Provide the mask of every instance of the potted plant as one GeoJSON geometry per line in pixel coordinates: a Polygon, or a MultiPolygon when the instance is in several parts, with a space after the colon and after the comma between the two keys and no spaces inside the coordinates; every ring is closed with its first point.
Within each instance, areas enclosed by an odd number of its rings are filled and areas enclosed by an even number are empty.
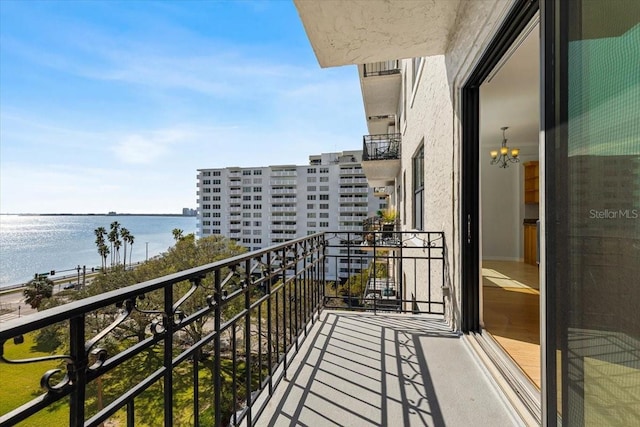
{"type": "Polygon", "coordinates": [[[391,232],[395,231],[395,223],[397,215],[396,209],[388,208],[382,211],[382,232],[383,230],[382,238],[389,238],[393,237],[391,232]]]}

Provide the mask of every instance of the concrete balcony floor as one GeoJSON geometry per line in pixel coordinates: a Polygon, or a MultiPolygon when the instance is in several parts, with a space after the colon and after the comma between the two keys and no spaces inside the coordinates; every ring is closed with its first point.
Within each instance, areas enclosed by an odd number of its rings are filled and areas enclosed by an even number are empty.
{"type": "Polygon", "coordinates": [[[477,361],[463,338],[451,332],[440,316],[419,316],[327,311],[323,312],[288,369],[288,379],[281,382],[257,422],[258,426],[298,425],[311,426],[513,426],[521,424],[506,404],[497,388],[477,361]]]}

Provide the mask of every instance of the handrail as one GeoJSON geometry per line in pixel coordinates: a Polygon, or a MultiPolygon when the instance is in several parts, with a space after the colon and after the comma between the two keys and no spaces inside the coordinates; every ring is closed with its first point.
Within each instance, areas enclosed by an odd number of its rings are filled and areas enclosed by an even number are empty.
{"type": "Polygon", "coordinates": [[[137,399],[143,392],[156,393],[165,427],[175,424],[174,399],[182,391],[174,377],[192,376],[187,385],[193,389],[193,399],[188,410],[195,424],[224,425],[243,423],[253,425],[280,381],[284,378],[295,353],[324,308],[359,310],[444,313],[444,299],[437,292],[444,282],[444,232],[345,232],[337,231],[319,233],[100,294],[0,324],[0,361],[10,364],[32,364],[41,360],[54,368],[42,373],[43,394],[0,416],[0,426],[13,425],[43,410],[63,398],[69,398],[69,426],[98,426],[119,411],[125,411],[128,425],[133,425],[140,407],[137,399]],[[24,335],[56,324],[64,324],[69,331],[67,353],[29,359],[12,360],[7,351],[8,341],[20,343],[24,335]],[[154,354],[155,365],[131,373],[123,390],[106,398],[103,407],[96,409],[88,403],[99,379],[117,376],[119,369],[154,354]],[[343,269],[367,272],[367,283],[359,290],[350,282],[327,276],[334,263],[337,274],[343,269]],[[404,265],[413,264],[415,273],[420,262],[420,270],[428,272],[424,282],[405,280],[404,265]],[[136,324],[140,336],[126,336],[124,330],[136,324]],[[118,342],[118,347],[104,345],[107,336],[118,342]],[[229,370],[230,383],[222,381],[224,368],[229,370]],[[207,383],[199,377],[208,372],[207,383]],[[418,286],[425,286],[419,299],[418,286]],[[202,401],[198,396],[205,393],[207,397],[202,401]],[[338,294],[338,283],[344,293],[338,294]]]}

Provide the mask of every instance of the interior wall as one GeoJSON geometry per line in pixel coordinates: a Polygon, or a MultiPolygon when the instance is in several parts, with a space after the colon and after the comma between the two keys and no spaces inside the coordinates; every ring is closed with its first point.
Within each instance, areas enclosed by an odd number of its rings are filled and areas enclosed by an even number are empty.
{"type": "Polygon", "coordinates": [[[515,231],[522,229],[521,212],[522,198],[521,183],[522,167],[518,164],[512,164],[507,168],[502,168],[495,165],[490,165],[490,158],[487,152],[486,159],[481,160],[481,189],[482,229],[482,258],[493,260],[508,260],[517,261],[521,259],[522,255],[521,233],[515,231]]]}

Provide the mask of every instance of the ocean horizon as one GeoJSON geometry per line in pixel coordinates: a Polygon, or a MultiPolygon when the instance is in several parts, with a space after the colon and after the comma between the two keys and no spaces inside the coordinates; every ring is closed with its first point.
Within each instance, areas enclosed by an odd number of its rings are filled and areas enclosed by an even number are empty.
{"type": "MultiPolygon", "coordinates": [[[[129,230],[135,238],[131,260],[133,264],[163,253],[174,244],[172,230],[176,228],[182,229],[185,235],[196,231],[196,217],[175,214],[63,214],[0,214],[0,289],[24,283],[33,278],[36,273],[57,272],[50,278],[55,279],[66,274],[72,274],[78,266],[86,266],[88,270],[101,266],[101,259],[97,251],[94,230],[98,227],[105,227],[108,232],[111,222],[116,221],[129,230]]],[[[127,247],[127,260],[131,256],[127,247]]]]}

